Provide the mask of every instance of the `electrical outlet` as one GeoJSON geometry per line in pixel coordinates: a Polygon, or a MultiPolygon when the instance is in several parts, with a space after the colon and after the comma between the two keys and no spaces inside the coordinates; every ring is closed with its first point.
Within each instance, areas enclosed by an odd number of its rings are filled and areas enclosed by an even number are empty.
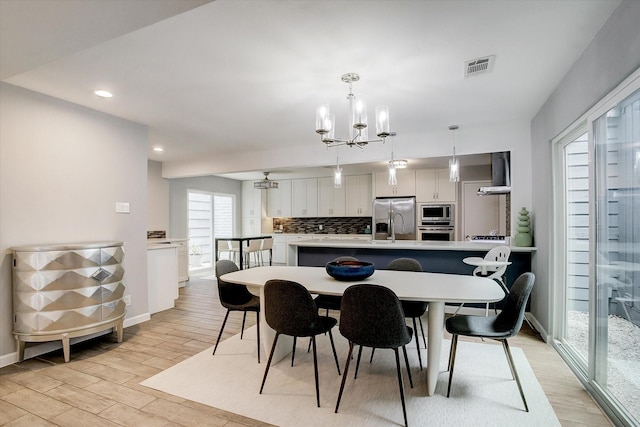
{"type": "Polygon", "coordinates": [[[124,301],[126,306],[130,306],[131,304],[131,295],[124,295],[124,301]]]}

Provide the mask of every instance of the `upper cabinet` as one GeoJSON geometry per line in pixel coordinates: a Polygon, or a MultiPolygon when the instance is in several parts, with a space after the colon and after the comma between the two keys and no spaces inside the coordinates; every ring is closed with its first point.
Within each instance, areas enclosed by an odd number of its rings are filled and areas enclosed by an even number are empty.
{"type": "Polygon", "coordinates": [[[346,215],[346,190],[344,185],[339,188],[334,187],[334,177],[327,177],[323,178],[318,178],[318,217],[342,217],[346,215]]]}
{"type": "Polygon", "coordinates": [[[307,179],[295,179],[291,181],[291,216],[296,217],[314,217],[318,216],[318,178],[309,178],[307,179]]]}
{"type": "Polygon", "coordinates": [[[370,175],[345,176],[346,194],[346,216],[371,216],[372,212],[372,181],[370,175]]]}
{"type": "Polygon", "coordinates": [[[261,218],[264,212],[263,213],[262,195],[265,190],[255,189],[253,185],[253,181],[242,181],[242,218],[261,218]]]}
{"type": "Polygon", "coordinates": [[[416,170],[416,201],[421,202],[456,202],[456,183],[449,181],[449,169],[426,169],[426,170],[416,170]]]}
{"type": "Polygon", "coordinates": [[[375,197],[393,197],[414,196],[416,193],[416,177],[415,170],[400,169],[396,171],[397,186],[392,186],[388,184],[388,178],[389,176],[387,172],[375,173],[375,197]]]}
{"type": "Polygon", "coordinates": [[[262,190],[267,192],[268,202],[268,217],[292,217],[292,187],[291,180],[278,180],[279,185],[279,189],[262,190]]]}

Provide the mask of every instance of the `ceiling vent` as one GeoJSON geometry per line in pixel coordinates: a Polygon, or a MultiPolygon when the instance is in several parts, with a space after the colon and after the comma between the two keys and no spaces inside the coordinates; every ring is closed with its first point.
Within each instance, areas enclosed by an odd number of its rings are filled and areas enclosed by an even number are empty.
{"type": "Polygon", "coordinates": [[[495,60],[495,55],[475,59],[465,62],[465,78],[473,76],[490,72],[492,70],[495,60]]]}

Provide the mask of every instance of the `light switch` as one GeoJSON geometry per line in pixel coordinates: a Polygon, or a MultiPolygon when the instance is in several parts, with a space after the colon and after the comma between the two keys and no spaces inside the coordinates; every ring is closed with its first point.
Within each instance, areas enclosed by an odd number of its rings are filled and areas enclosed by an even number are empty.
{"type": "Polygon", "coordinates": [[[116,202],[115,209],[116,213],[130,213],[130,204],[127,202],[116,202]]]}

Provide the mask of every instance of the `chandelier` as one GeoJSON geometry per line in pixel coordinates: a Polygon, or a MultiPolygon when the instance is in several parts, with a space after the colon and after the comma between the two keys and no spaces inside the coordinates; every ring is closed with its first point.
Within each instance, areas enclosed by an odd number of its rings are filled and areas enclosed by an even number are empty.
{"type": "Polygon", "coordinates": [[[318,107],[316,111],[316,132],[321,136],[321,141],[329,147],[334,147],[344,145],[351,147],[356,146],[362,149],[369,143],[378,142],[385,143],[385,138],[393,134],[389,130],[389,110],[388,106],[384,105],[377,106],[375,110],[376,116],[376,134],[379,139],[369,140],[367,130],[367,109],[365,100],[357,99],[352,92],[352,84],[360,79],[358,73],[347,73],[341,76],[341,80],[349,85],[349,91],[347,98],[349,105],[348,115],[349,123],[349,137],[345,139],[335,138],[335,115],[330,113],[329,104],[324,104],[318,107]]]}
{"type": "Polygon", "coordinates": [[[279,183],[268,179],[269,172],[263,172],[263,173],[265,177],[263,180],[254,182],[254,188],[256,189],[265,190],[274,189],[278,189],[278,187],[279,183]]]}

